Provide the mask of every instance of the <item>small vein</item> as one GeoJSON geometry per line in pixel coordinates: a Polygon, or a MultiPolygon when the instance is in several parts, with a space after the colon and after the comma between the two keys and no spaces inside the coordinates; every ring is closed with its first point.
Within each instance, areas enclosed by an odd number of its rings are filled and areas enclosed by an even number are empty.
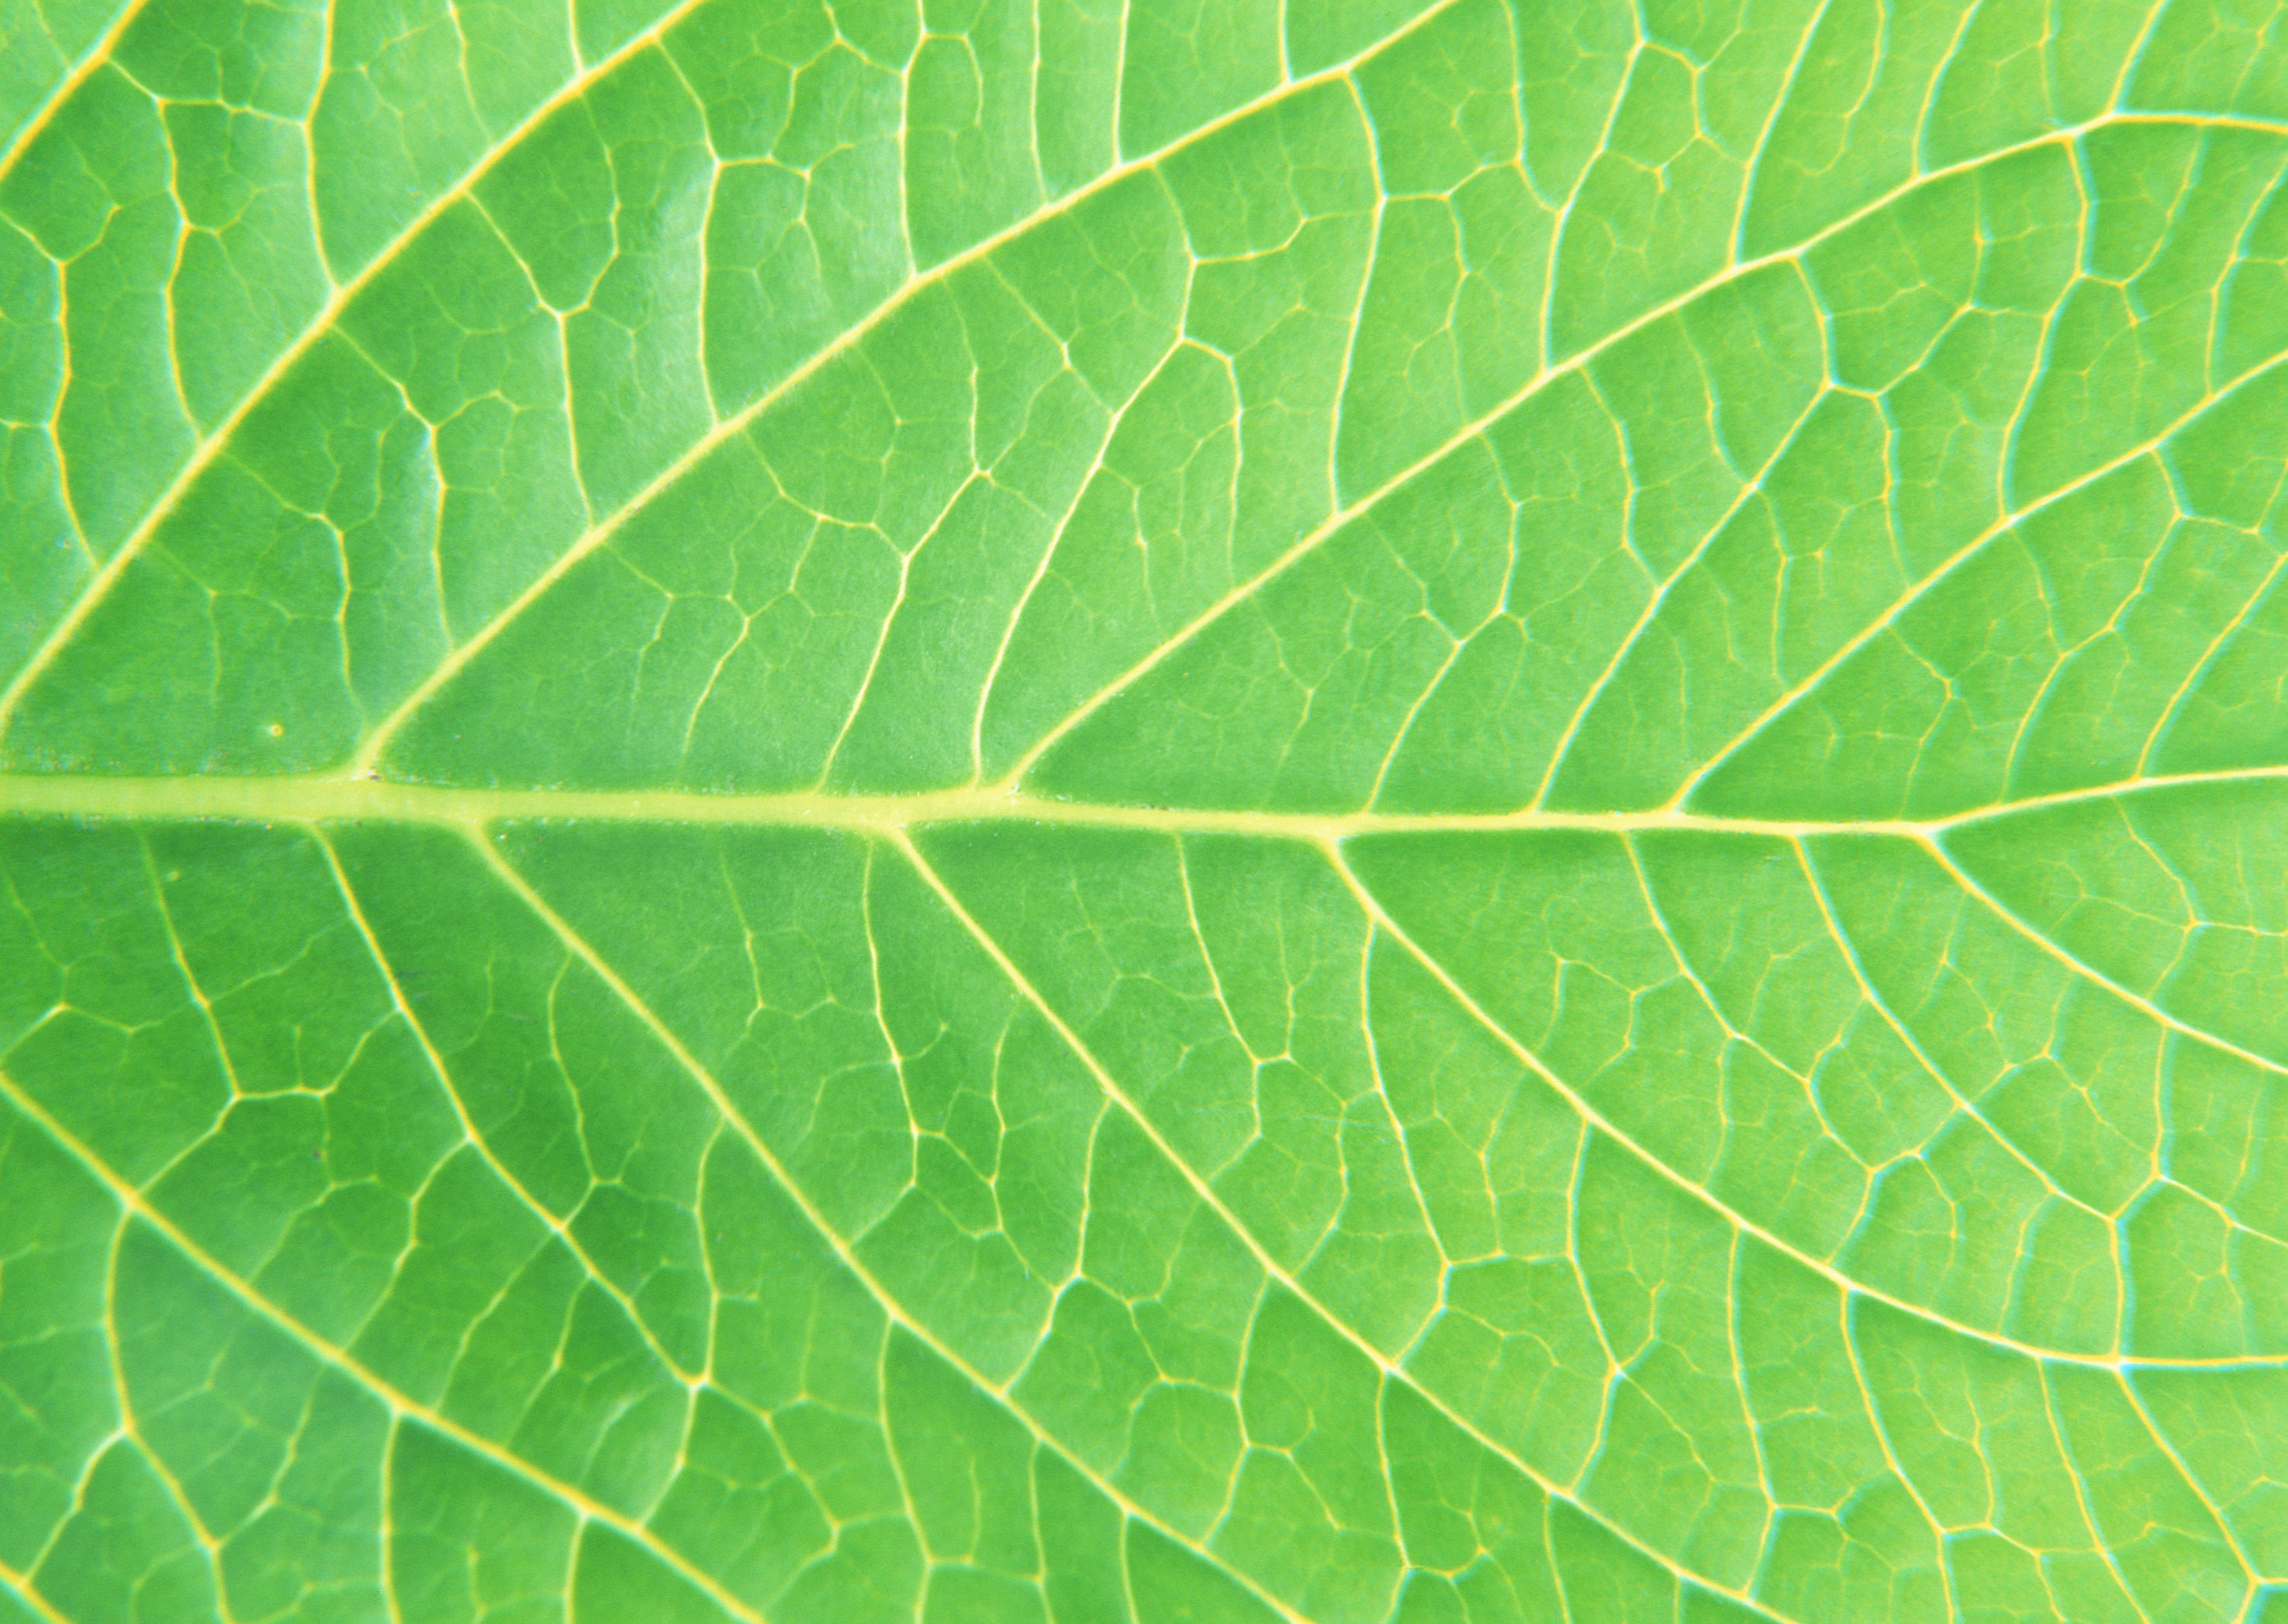
{"type": "Polygon", "coordinates": [[[998,943],[975,919],[902,830],[890,837],[951,915],[997,964],[1003,974],[1091,1072],[1108,1099],[1128,1116],[1207,1209],[1218,1216],[1264,1271],[1372,1363],[1386,1382],[1404,1386],[1466,1436],[1549,1493],[1576,1505],[1622,1541],[1680,1580],[1722,1594],[1764,1618],[1776,1618],[1745,1592],[1687,1569],[1586,1508],[1562,1485],[1543,1474],[1416,1381],[1379,1348],[1324,1307],[1230,1210],[1219,1195],[1173,1148],[1088,1046],[1036,988],[998,943]]]}
{"type": "Polygon", "coordinates": [[[1851,1295],[1879,1302],[1962,1337],[2033,1359],[2116,1372],[2127,1368],[2206,1368],[2270,1367],[2283,1361],[2261,1356],[2225,1359],[2117,1357],[2074,1353],[2028,1343],[2003,1334],[1959,1324],[1925,1307],[1856,1279],[1736,1212],[1702,1187],[1680,1175],[1599,1111],[1491,1016],[1439,962],[1395,923],[1349,867],[1339,847],[1330,844],[1322,849],[1369,918],[1407,950],[1473,1019],[1562,1097],[1587,1124],[1632,1153],[1651,1170],[1736,1228],[1744,1231],[1851,1295]]]}
{"type": "Polygon", "coordinates": [[[489,1439],[401,1391],[341,1348],[282,1311],[199,1245],[4,1073],[0,1071],[0,1094],[103,1184],[123,1208],[145,1223],[253,1313],[279,1328],[323,1364],[354,1381],[381,1399],[396,1418],[410,1417],[553,1496],[585,1521],[603,1524],[640,1546],[703,1592],[727,1612],[748,1624],[768,1624],[764,1618],[636,1520],[597,1501],[489,1439]]]}
{"type": "MultiPolygon", "coordinates": [[[[462,831],[495,875],[604,982],[706,1094],[720,1120],[735,1132],[847,1271],[878,1303],[886,1316],[950,1366],[981,1392],[989,1395],[1044,1447],[1064,1460],[1129,1517],[1212,1562],[1216,1562],[1200,1545],[1140,1506],[1045,1430],[998,1388],[911,1315],[859,1259],[846,1240],[834,1229],[709,1071],[620,976],[496,849],[482,829],[465,826],[462,831]]],[[[1309,1624],[1245,1575],[1219,1562],[1217,1567],[1292,1624],[1309,1624]]]]}

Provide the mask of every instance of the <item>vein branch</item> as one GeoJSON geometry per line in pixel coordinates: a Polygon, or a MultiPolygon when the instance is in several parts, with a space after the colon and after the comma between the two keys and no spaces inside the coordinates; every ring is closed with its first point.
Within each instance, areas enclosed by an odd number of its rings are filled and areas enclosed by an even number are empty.
{"type": "Polygon", "coordinates": [[[1146,1510],[1049,1434],[997,1386],[913,1316],[862,1262],[847,1240],[830,1224],[763,1137],[731,1100],[719,1081],[619,974],[499,852],[480,829],[464,831],[493,874],[600,978],[703,1089],[721,1121],[739,1137],[847,1271],[865,1288],[887,1318],[994,1399],[1045,1448],[1061,1458],[1128,1516],[1210,1561],[1291,1624],[1309,1623],[1247,1577],[1210,1554],[1198,1542],[1146,1510]]]}
{"type": "Polygon", "coordinates": [[[763,1617],[643,1525],[397,1389],[348,1352],[279,1308],[188,1235],[4,1073],[0,1073],[0,1095],[98,1180],[127,1213],[144,1223],[250,1311],[278,1328],[321,1362],[377,1396],[397,1420],[413,1419],[551,1494],[584,1521],[603,1524],[643,1548],[743,1624],[767,1624],[763,1617]]]}
{"type": "Polygon", "coordinates": [[[981,924],[902,831],[894,836],[899,850],[955,918],[1094,1077],[1108,1099],[1129,1118],[1204,1206],[1239,1240],[1265,1274],[1315,1311],[1333,1330],[1372,1362],[1385,1382],[1406,1387],[1457,1429],[1550,1495],[1568,1501],[1620,1540],[1682,1580],[1720,1593],[1762,1617],[1776,1618],[1747,1594],[1685,1568],[1614,1524],[1484,1431],[1436,1394],[1426,1390],[1378,1347],[1324,1307],[1272,1254],[1174,1148],[1090,1048],[1037,990],[997,941],[981,924]]]}

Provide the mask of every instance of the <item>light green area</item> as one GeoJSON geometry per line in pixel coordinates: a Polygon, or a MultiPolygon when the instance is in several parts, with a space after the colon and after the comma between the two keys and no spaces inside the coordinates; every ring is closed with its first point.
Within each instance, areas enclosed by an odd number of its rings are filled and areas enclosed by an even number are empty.
{"type": "Polygon", "coordinates": [[[7,1624],[2284,1624],[2288,1587],[2288,9],[2247,0],[134,0],[124,11],[0,0],[0,1620],[7,1624]]]}

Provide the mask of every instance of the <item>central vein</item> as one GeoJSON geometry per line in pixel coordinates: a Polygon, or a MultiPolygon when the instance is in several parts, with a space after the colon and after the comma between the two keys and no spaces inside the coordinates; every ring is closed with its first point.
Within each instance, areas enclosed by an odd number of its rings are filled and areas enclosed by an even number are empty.
{"type": "Polygon", "coordinates": [[[371,776],[191,776],[131,778],[72,773],[0,774],[0,814],[109,820],[220,820],[253,822],[401,821],[466,826],[525,820],[813,827],[884,833],[933,823],[1008,821],[1324,841],[1371,834],[1531,830],[1654,831],[1696,830],[1794,838],[1823,834],[1890,835],[1927,841],[1960,824],[2044,806],[2213,782],[2288,777],[2288,767],[2149,779],[2026,799],[1933,820],[1795,820],[1712,817],[1672,807],[1625,812],[1521,811],[1451,813],[1281,812],[1080,803],[1047,797],[1006,783],[901,795],[848,794],[814,790],[766,794],[721,794],[694,791],[464,788],[399,782],[371,776]]]}

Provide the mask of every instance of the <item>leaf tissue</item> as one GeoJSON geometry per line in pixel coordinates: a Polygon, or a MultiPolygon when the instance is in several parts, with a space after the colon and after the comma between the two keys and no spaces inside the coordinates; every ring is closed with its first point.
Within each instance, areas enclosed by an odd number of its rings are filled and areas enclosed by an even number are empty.
{"type": "Polygon", "coordinates": [[[0,0],[0,1624],[2288,1624],[2288,8],[2249,0],[0,0]]]}

